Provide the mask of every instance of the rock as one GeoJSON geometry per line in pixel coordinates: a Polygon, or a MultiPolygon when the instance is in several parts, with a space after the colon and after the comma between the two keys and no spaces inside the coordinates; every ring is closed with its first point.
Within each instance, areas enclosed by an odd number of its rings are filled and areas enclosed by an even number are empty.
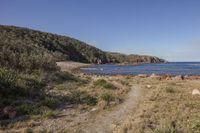
{"type": "Polygon", "coordinates": [[[184,76],[180,75],[173,77],[172,80],[184,80],[184,76]]]}
{"type": "Polygon", "coordinates": [[[184,79],[188,79],[189,77],[190,76],[186,75],[185,74],[184,79]]]}
{"type": "Polygon", "coordinates": [[[192,92],[192,95],[200,95],[200,91],[198,89],[194,89],[192,92]]]}
{"type": "Polygon", "coordinates": [[[118,104],[114,101],[112,101],[108,103],[110,104],[108,105],[114,105],[118,104]]]}
{"type": "Polygon", "coordinates": [[[151,74],[150,78],[153,78],[161,80],[162,78],[162,76],[157,75],[153,73],[154,74],[151,74]]]}
{"type": "Polygon", "coordinates": [[[149,76],[146,74],[138,74],[138,77],[143,78],[147,78],[149,76]]]}
{"type": "Polygon", "coordinates": [[[165,80],[171,80],[172,79],[171,76],[167,76],[166,75],[165,80]]]}
{"type": "Polygon", "coordinates": [[[99,109],[97,108],[92,108],[91,112],[92,111],[93,112],[99,109]]]}
{"type": "Polygon", "coordinates": [[[190,76],[186,79],[195,80],[200,79],[200,76],[190,76]]]}
{"type": "Polygon", "coordinates": [[[145,87],[150,88],[151,88],[151,85],[148,85],[145,87]]]}

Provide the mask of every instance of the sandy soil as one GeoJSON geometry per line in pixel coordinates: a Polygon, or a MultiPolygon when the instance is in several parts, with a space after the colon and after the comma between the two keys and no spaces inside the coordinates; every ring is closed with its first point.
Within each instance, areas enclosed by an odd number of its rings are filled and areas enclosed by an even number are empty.
{"type": "Polygon", "coordinates": [[[68,61],[62,61],[64,62],[59,62],[55,63],[61,68],[61,71],[64,71],[71,72],[75,70],[77,70],[82,67],[86,67],[92,65],[90,64],[82,63],[78,62],[68,61]]]}

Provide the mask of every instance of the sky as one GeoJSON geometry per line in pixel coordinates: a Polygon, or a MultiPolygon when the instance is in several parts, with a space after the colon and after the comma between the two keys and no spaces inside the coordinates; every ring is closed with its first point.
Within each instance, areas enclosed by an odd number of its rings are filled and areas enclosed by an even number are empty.
{"type": "Polygon", "coordinates": [[[11,25],[30,28],[72,37],[83,41],[89,44],[97,47],[103,50],[108,51],[119,52],[127,54],[133,54],[152,55],[160,57],[170,61],[200,61],[200,0],[0,0],[0,25],[11,25]]]}

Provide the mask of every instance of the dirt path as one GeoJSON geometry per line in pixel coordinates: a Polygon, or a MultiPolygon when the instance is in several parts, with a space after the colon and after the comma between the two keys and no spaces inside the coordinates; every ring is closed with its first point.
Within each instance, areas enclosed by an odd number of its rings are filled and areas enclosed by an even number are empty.
{"type": "Polygon", "coordinates": [[[119,125],[132,113],[137,104],[140,99],[141,101],[141,92],[140,87],[136,86],[133,86],[129,93],[127,98],[122,104],[117,107],[112,111],[107,111],[105,112],[101,115],[97,116],[94,120],[90,122],[86,125],[83,125],[83,127],[81,127],[81,131],[79,132],[92,133],[104,133],[111,132],[119,125]]]}
{"type": "Polygon", "coordinates": [[[36,127],[36,130],[42,130],[47,129],[54,132],[61,131],[66,131],[78,133],[103,133],[112,132],[118,125],[122,124],[127,117],[130,116],[133,111],[137,106],[138,105],[138,101],[142,99],[141,94],[142,96],[142,92],[139,86],[133,86],[132,87],[125,100],[123,103],[117,106],[112,109],[105,110],[98,113],[96,112],[91,112],[85,111],[87,112],[81,112],[77,111],[74,109],[69,109],[61,111],[62,115],[58,118],[56,119],[52,119],[44,121],[39,124],[40,126],[36,127]]]}

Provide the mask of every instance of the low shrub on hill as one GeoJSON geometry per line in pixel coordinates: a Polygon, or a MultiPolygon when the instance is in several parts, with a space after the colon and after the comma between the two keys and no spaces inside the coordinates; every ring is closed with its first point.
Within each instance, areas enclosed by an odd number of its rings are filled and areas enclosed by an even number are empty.
{"type": "Polygon", "coordinates": [[[94,86],[104,87],[102,88],[107,89],[114,90],[118,88],[115,86],[111,83],[110,83],[103,79],[98,79],[100,80],[96,80],[94,83],[94,86]]]}

